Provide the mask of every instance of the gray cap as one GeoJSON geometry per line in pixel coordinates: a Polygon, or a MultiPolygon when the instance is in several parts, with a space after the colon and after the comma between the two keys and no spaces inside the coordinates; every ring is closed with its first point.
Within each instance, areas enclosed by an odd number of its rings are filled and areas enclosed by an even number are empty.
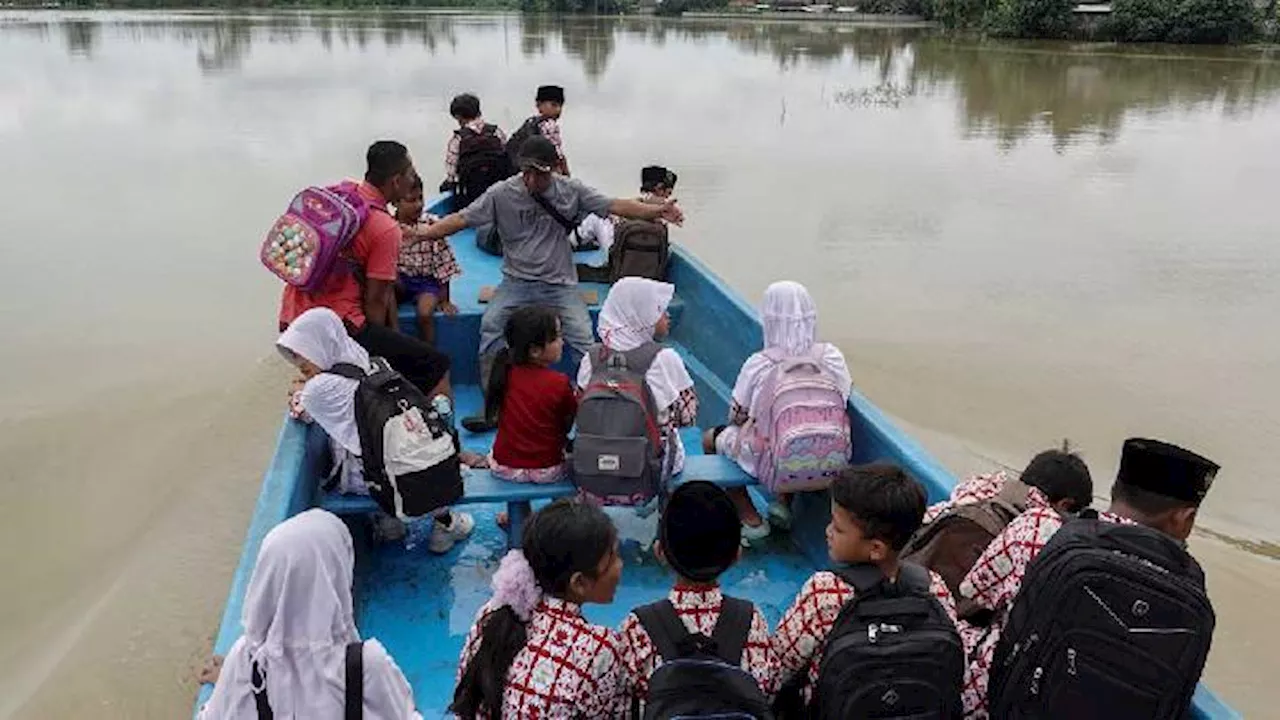
{"type": "Polygon", "coordinates": [[[521,169],[530,169],[542,172],[551,172],[559,161],[559,156],[553,143],[543,136],[531,136],[521,145],[518,155],[518,163],[521,169]]]}

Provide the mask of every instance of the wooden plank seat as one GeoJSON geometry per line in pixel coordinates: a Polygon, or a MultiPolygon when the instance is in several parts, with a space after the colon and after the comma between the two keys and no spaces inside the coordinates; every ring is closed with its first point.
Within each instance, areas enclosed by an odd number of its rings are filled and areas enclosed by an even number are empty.
{"type": "MultiPolygon", "coordinates": [[[[509,548],[519,547],[524,522],[532,511],[532,500],[548,500],[576,495],[576,486],[569,482],[545,484],[513,483],[499,479],[486,470],[471,470],[464,475],[464,495],[456,504],[506,503],[510,521],[507,532],[509,548]]],[[[733,461],[725,457],[712,455],[689,455],[686,459],[684,472],[673,478],[673,487],[689,480],[707,480],[726,488],[746,487],[757,483],[756,479],[749,476],[733,461]]],[[[317,506],[341,516],[361,515],[378,511],[378,506],[369,496],[321,493],[317,506]]]]}

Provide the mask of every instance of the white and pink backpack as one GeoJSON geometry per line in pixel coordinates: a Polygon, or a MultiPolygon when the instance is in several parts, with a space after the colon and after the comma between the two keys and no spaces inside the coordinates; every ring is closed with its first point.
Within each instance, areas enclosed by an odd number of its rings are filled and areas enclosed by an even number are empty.
{"type": "Polygon", "coordinates": [[[351,180],[333,186],[305,188],[295,196],[285,213],[273,225],[260,248],[260,258],[265,267],[285,282],[308,293],[321,289],[366,219],[371,207],[357,192],[357,184],[351,180]]]}
{"type": "Polygon", "coordinates": [[[842,388],[823,362],[824,344],[815,344],[806,356],[788,357],[775,350],[764,350],[763,355],[774,363],[749,410],[750,419],[742,434],[748,438],[757,459],[758,480],[772,493],[784,493],[823,489],[829,485],[834,475],[849,465],[852,453],[851,427],[847,409],[846,388],[842,388]]]}

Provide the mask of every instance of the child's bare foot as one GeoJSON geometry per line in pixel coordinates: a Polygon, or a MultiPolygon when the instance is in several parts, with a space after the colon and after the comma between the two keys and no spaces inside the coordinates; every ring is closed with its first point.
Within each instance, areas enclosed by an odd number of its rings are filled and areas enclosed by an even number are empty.
{"type": "Polygon", "coordinates": [[[220,674],[224,659],[221,655],[213,655],[199,671],[197,675],[197,681],[203,684],[215,684],[220,674]]]}
{"type": "Polygon", "coordinates": [[[463,450],[459,454],[459,458],[462,463],[468,467],[476,469],[483,469],[489,467],[489,463],[488,458],[484,455],[470,451],[463,450]]]}
{"type": "Polygon", "coordinates": [[[495,521],[499,528],[505,530],[509,530],[510,521],[509,514],[505,511],[500,511],[495,516],[495,521]]]}

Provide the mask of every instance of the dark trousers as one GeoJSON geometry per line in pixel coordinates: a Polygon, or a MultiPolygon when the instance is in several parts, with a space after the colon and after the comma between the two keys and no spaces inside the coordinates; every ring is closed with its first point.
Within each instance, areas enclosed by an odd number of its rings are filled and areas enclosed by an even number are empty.
{"type": "Polygon", "coordinates": [[[355,331],[348,329],[352,338],[372,355],[385,358],[392,367],[429,396],[431,392],[448,373],[451,361],[448,356],[434,349],[431,345],[393,329],[367,321],[363,327],[355,331]]]}

